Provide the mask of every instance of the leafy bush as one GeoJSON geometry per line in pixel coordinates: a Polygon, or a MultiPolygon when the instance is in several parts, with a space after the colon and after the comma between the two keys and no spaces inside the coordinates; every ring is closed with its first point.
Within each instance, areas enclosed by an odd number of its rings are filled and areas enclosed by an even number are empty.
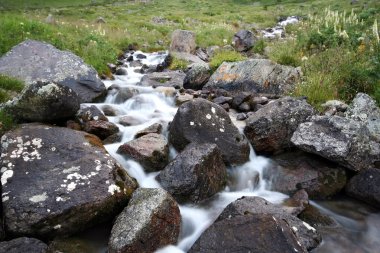
{"type": "Polygon", "coordinates": [[[211,69],[214,71],[224,62],[235,62],[245,60],[246,58],[239,53],[235,51],[224,50],[220,50],[222,51],[217,52],[212,58],[209,64],[211,69]]]}

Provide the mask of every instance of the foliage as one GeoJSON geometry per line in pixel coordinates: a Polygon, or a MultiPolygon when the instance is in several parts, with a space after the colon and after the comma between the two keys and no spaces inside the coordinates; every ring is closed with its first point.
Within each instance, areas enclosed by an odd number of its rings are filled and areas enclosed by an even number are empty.
{"type": "Polygon", "coordinates": [[[9,100],[12,96],[12,94],[14,94],[21,91],[23,89],[24,85],[24,83],[16,79],[11,78],[3,75],[0,75],[0,103],[3,103],[9,100]]]}
{"type": "Polygon", "coordinates": [[[7,131],[11,129],[15,126],[15,124],[11,115],[8,114],[2,110],[0,110],[0,136],[1,136],[7,131]]]}
{"type": "Polygon", "coordinates": [[[190,63],[185,60],[181,59],[180,59],[173,56],[172,55],[169,67],[169,69],[174,70],[183,70],[183,71],[187,69],[187,67],[189,64],[190,63]]]}
{"type": "Polygon", "coordinates": [[[225,50],[221,50],[217,52],[216,53],[212,58],[209,64],[211,69],[214,71],[224,62],[234,62],[241,61],[246,59],[246,57],[235,51],[225,50]]]}

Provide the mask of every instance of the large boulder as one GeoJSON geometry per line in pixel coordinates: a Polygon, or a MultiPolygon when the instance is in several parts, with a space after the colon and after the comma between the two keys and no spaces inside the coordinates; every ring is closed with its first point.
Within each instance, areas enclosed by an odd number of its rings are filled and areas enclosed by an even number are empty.
{"type": "Polygon", "coordinates": [[[137,85],[153,87],[161,87],[159,86],[168,87],[173,87],[177,89],[182,88],[183,84],[186,74],[180,71],[168,71],[166,72],[154,72],[143,76],[141,80],[137,85]]]}
{"type": "Polygon", "coordinates": [[[247,51],[252,48],[255,42],[255,40],[257,40],[252,32],[247,30],[240,30],[234,35],[233,39],[233,43],[236,50],[240,52],[247,51]]]}
{"type": "Polygon", "coordinates": [[[299,124],[305,122],[308,118],[316,113],[312,106],[308,104],[305,100],[288,97],[284,97],[273,102],[265,106],[254,113],[246,120],[246,126],[244,129],[244,133],[253,146],[253,147],[256,152],[273,153],[279,152],[292,147],[290,140],[294,132],[297,128],[299,124]]]}
{"type": "Polygon", "coordinates": [[[371,126],[369,124],[338,116],[313,116],[310,121],[300,124],[290,140],[294,145],[303,150],[309,152],[319,155],[355,171],[359,171],[373,167],[380,163],[380,142],[375,130],[378,127],[380,127],[380,123],[376,126],[375,121],[372,127],[373,131],[370,130],[371,126]]]}
{"type": "Polygon", "coordinates": [[[347,180],[345,169],[334,163],[314,155],[302,152],[292,152],[290,153],[286,153],[272,157],[275,162],[264,171],[264,178],[269,180],[271,190],[278,191],[287,194],[293,194],[303,188],[311,199],[325,199],[331,197],[343,189],[347,180]]]}
{"type": "Polygon", "coordinates": [[[21,237],[22,238],[18,238],[8,241],[0,242],[0,252],[7,253],[20,253],[24,252],[33,253],[44,253],[48,252],[48,245],[47,245],[43,242],[37,239],[33,238],[21,237]]]}
{"type": "Polygon", "coordinates": [[[157,178],[161,185],[179,201],[190,199],[193,202],[198,202],[210,197],[219,191],[222,190],[226,183],[227,177],[227,171],[219,151],[216,144],[210,144],[206,143],[202,144],[194,143],[189,145],[162,171],[160,173],[157,178]]]}
{"type": "Polygon", "coordinates": [[[195,53],[196,48],[195,33],[190,31],[184,30],[175,30],[172,34],[170,49],[171,52],[176,52],[187,53],[191,54],[195,53]]]}
{"type": "Polygon", "coordinates": [[[130,141],[122,145],[118,148],[117,152],[121,154],[131,158],[139,162],[143,166],[145,170],[149,172],[162,170],[169,162],[169,147],[167,139],[161,134],[149,133],[138,138],[130,141]]]}
{"type": "Polygon", "coordinates": [[[164,189],[159,189],[139,188],[134,194],[128,205],[117,218],[113,226],[109,242],[109,253],[119,253],[152,252],[166,245],[173,244],[177,242],[180,230],[181,222],[180,210],[174,199],[164,189]]]}
{"type": "Polygon", "coordinates": [[[251,215],[268,214],[272,216],[278,220],[284,220],[292,229],[299,243],[308,250],[310,250],[318,246],[322,239],[319,233],[312,227],[308,224],[302,221],[296,217],[286,212],[283,208],[276,206],[268,201],[262,198],[258,197],[243,197],[228,205],[223,211],[218,218],[217,221],[223,220],[238,216],[251,215]]]}
{"type": "Polygon", "coordinates": [[[233,124],[227,112],[218,105],[203,99],[198,98],[183,104],[179,108],[169,128],[169,140],[178,151],[183,150],[190,142],[205,143],[215,143],[220,150],[224,161],[230,164],[240,164],[246,162],[249,156],[249,145],[246,139],[233,124]]]}
{"type": "Polygon", "coordinates": [[[81,103],[94,101],[96,99],[105,95],[106,90],[104,85],[99,78],[96,71],[91,67],[84,63],[82,59],[70,52],[66,51],[62,51],[47,43],[31,40],[27,40],[12,48],[13,49],[0,58],[0,74],[7,75],[25,81],[26,85],[37,81],[50,82],[66,86],[78,94],[81,103]]]}
{"type": "Polygon", "coordinates": [[[350,180],[346,187],[346,193],[351,196],[355,198],[363,201],[380,209],[380,169],[372,168],[361,172],[350,180]]]}
{"type": "Polygon", "coordinates": [[[137,188],[137,184],[106,151],[98,138],[93,135],[71,129],[38,124],[25,124],[1,137],[1,174],[3,214],[6,232],[9,236],[31,236],[39,238],[49,238],[59,235],[68,235],[80,231],[100,222],[111,219],[127,204],[133,191],[137,188]]]}
{"type": "Polygon", "coordinates": [[[76,93],[70,88],[59,84],[48,82],[38,82],[31,84],[24,89],[21,94],[3,105],[3,108],[16,119],[20,121],[41,122],[52,122],[69,118],[74,116],[80,107],[80,99],[76,93]]]}
{"type": "Polygon", "coordinates": [[[206,89],[224,89],[231,92],[244,92],[267,93],[280,95],[285,94],[293,89],[295,82],[301,77],[300,69],[289,66],[280,65],[266,59],[248,59],[250,60],[230,63],[224,62],[213,74],[206,85],[203,87],[206,89]]]}
{"type": "Polygon", "coordinates": [[[183,87],[186,89],[201,90],[205,84],[206,84],[209,79],[211,75],[211,70],[208,64],[192,64],[190,69],[187,71],[186,76],[184,80],[183,87]]]}

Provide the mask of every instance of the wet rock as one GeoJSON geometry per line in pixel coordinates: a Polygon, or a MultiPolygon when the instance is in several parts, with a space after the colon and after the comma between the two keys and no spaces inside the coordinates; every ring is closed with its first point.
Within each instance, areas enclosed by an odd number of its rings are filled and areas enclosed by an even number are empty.
{"type": "Polygon", "coordinates": [[[169,159],[169,148],[168,143],[166,139],[163,135],[151,133],[150,134],[144,135],[139,138],[135,139],[124,144],[119,147],[117,152],[132,158],[137,161],[143,166],[145,170],[149,172],[162,170],[168,163],[169,159]]]}
{"type": "Polygon", "coordinates": [[[31,40],[27,40],[12,48],[13,49],[0,58],[0,74],[7,75],[25,81],[26,85],[39,81],[59,84],[65,86],[75,92],[79,97],[80,103],[91,102],[105,95],[106,91],[105,87],[99,78],[95,69],[85,64],[82,59],[70,52],[66,51],[62,51],[47,43],[31,40]]]}
{"type": "Polygon", "coordinates": [[[145,59],[148,57],[146,55],[142,54],[137,54],[136,57],[138,59],[145,59]]]}
{"type": "Polygon", "coordinates": [[[302,152],[292,152],[290,153],[286,153],[272,157],[275,163],[264,171],[264,178],[270,181],[270,186],[272,190],[281,192],[287,194],[293,194],[299,190],[304,189],[311,199],[325,199],[333,196],[339,192],[345,187],[347,179],[345,169],[337,164],[324,159],[317,156],[302,152]]]}
{"type": "Polygon", "coordinates": [[[12,239],[14,240],[0,242],[0,252],[9,253],[19,253],[23,252],[34,253],[47,253],[48,251],[48,245],[47,245],[43,242],[39,240],[34,238],[20,237],[21,238],[12,239]]]}
{"type": "Polygon", "coordinates": [[[242,121],[248,118],[247,114],[243,113],[240,113],[236,115],[236,119],[239,121],[242,121]]]}
{"type": "Polygon", "coordinates": [[[285,253],[307,252],[307,250],[299,245],[296,238],[288,224],[283,220],[274,218],[271,214],[261,214],[251,215],[241,215],[217,221],[207,229],[195,243],[190,250],[189,253],[201,252],[209,253],[214,252],[236,252],[241,253],[245,252],[260,253],[285,253]]]}
{"type": "Polygon", "coordinates": [[[135,134],[135,138],[138,138],[151,133],[157,134],[161,134],[162,132],[162,124],[158,123],[156,123],[144,129],[139,131],[135,134]]]}
{"type": "Polygon", "coordinates": [[[184,87],[183,86],[183,82],[185,78],[186,74],[182,72],[178,71],[170,71],[166,72],[156,72],[145,75],[138,84],[139,85],[144,86],[157,87],[161,86],[168,87],[173,87],[177,89],[184,87]]]}
{"type": "Polygon", "coordinates": [[[69,235],[90,227],[103,221],[111,219],[126,205],[137,184],[106,151],[101,142],[96,136],[82,132],[69,129],[38,124],[25,124],[7,133],[1,139],[2,151],[1,170],[3,212],[6,232],[9,236],[31,236],[39,238],[50,238],[59,235],[69,235]]]}
{"type": "Polygon", "coordinates": [[[213,74],[204,88],[211,89],[221,88],[231,92],[246,92],[265,93],[281,95],[286,93],[292,90],[296,81],[300,78],[301,74],[299,69],[288,66],[280,65],[266,59],[252,59],[244,61],[231,63],[224,62],[213,74]]]}
{"type": "Polygon", "coordinates": [[[103,145],[111,144],[119,142],[123,141],[122,140],[123,134],[120,132],[113,134],[109,136],[102,141],[103,145]]]}
{"type": "Polygon", "coordinates": [[[221,106],[227,113],[229,111],[230,107],[228,103],[224,103],[226,104],[222,104],[221,106]]]}
{"type": "Polygon", "coordinates": [[[163,189],[157,189],[139,188],[134,194],[128,205],[117,218],[112,229],[109,244],[109,253],[124,252],[124,253],[147,252],[153,252],[162,247],[171,244],[176,244],[180,230],[181,218],[179,208],[174,199],[163,189]]]}
{"type": "Polygon", "coordinates": [[[82,129],[81,125],[77,122],[72,120],[68,120],[66,123],[66,127],[70,129],[75,130],[81,131],[82,129]]]}
{"type": "Polygon", "coordinates": [[[123,67],[120,67],[116,69],[115,74],[116,75],[128,75],[128,71],[127,68],[123,67]]]}
{"type": "Polygon", "coordinates": [[[376,125],[376,121],[371,121],[373,131],[371,131],[371,124],[338,116],[313,116],[310,121],[300,124],[291,139],[292,144],[305,151],[316,154],[338,163],[354,171],[359,171],[374,167],[380,160],[380,142],[376,134],[376,129],[380,129],[380,119],[376,125]]]}
{"type": "Polygon", "coordinates": [[[249,102],[245,102],[241,104],[240,104],[238,108],[239,111],[244,112],[248,112],[252,109],[254,108],[252,107],[251,106],[249,102]]]}
{"type": "Polygon", "coordinates": [[[190,31],[182,30],[175,30],[172,34],[170,49],[171,52],[179,52],[192,54],[195,53],[196,47],[195,37],[195,33],[190,31]]]}
{"type": "Polygon", "coordinates": [[[243,197],[228,205],[223,211],[218,218],[217,221],[228,219],[232,217],[247,215],[251,215],[255,216],[259,214],[268,214],[274,217],[278,220],[284,220],[292,229],[297,239],[303,247],[305,247],[310,250],[318,246],[321,241],[321,237],[319,233],[312,227],[308,224],[302,221],[296,217],[289,214],[283,209],[280,207],[276,206],[262,198],[258,197],[243,197]]]}
{"type": "Polygon", "coordinates": [[[225,103],[231,104],[229,103],[231,103],[233,99],[232,97],[219,96],[215,98],[215,100],[214,98],[212,102],[217,104],[221,105],[225,103]]]}
{"type": "Polygon", "coordinates": [[[222,160],[220,152],[215,144],[204,143],[204,144],[193,143],[189,145],[171,162],[160,173],[157,178],[163,188],[167,190],[176,200],[180,201],[189,200],[193,202],[199,202],[212,196],[225,187],[227,176],[227,170],[222,160]]]}
{"type": "Polygon", "coordinates": [[[142,67],[143,65],[140,60],[136,60],[131,62],[130,61],[130,66],[133,67],[142,67]]]}
{"type": "Polygon", "coordinates": [[[289,198],[283,201],[283,209],[288,213],[292,215],[297,216],[303,211],[304,211],[306,207],[309,203],[309,198],[307,193],[304,189],[300,189],[302,190],[299,190],[295,193],[289,198]]]}
{"type": "Polygon", "coordinates": [[[48,82],[36,82],[26,87],[19,96],[18,96],[4,104],[3,108],[16,119],[20,121],[49,122],[55,122],[61,120],[67,119],[74,116],[80,107],[80,99],[76,93],[70,88],[59,84],[48,82]]]}
{"type": "Polygon", "coordinates": [[[119,114],[118,110],[112,106],[110,105],[103,105],[105,106],[101,106],[103,107],[101,108],[103,112],[106,116],[117,116],[115,115],[119,114]]]}
{"type": "Polygon", "coordinates": [[[170,97],[174,97],[177,92],[177,90],[173,87],[165,87],[159,86],[161,87],[156,87],[155,90],[159,92],[164,94],[165,96],[170,97]]]}
{"type": "Polygon", "coordinates": [[[205,143],[215,143],[220,150],[224,161],[230,164],[240,164],[245,162],[248,160],[249,152],[249,146],[248,142],[245,138],[233,124],[228,114],[225,110],[218,105],[201,98],[197,98],[180,106],[170,126],[169,133],[169,140],[177,150],[183,150],[187,144],[192,142],[205,143]]]}
{"type": "Polygon", "coordinates": [[[184,80],[183,87],[186,89],[201,90],[205,84],[206,84],[209,79],[211,75],[211,70],[208,64],[192,64],[190,69],[187,71],[186,76],[184,80]]]}
{"type": "Polygon", "coordinates": [[[252,48],[256,40],[257,40],[252,32],[247,30],[241,30],[235,34],[233,38],[233,43],[236,50],[240,52],[247,51],[252,48]]]}
{"type": "Polygon", "coordinates": [[[306,205],[305,210],[302,211],[298,216],[300,219],[317,228],[324,227],[336,227],[339,225],[338,224],[334,219],[329,216],[325,214],[320,212],[317,208],[312,205],[306,205]]]}
{"type": "Polygon", "coordinates": [[[234,109],[238,109],[239,107],[242,103],[250,101],[252,97],[252,94],[248,92],[239,92],[233,96],[233,99],[231,104],[234,109]]]}
{"type": "Polygon", "coordinates": [[[288,149],[293,146],[290,140],[294,132],[297,128],[299,124],[305,122],[308,118],[316,113],[312,106],[307,103],[306,101],[289,97],[285,97],[272,102],[251,115],[247,120],[247,126],[244,128],[244,132],[248,139],[251,143],[256,152],[271,153],[276,153],[288,149]]]}
{"type": "Polygon", "coordinates": [[[97,136],[101,139],[103,140],[112,135],[120,131],[117,125],[111,122],[100,120],[91,120],[93,121],[89,121],[84,124],[84,131],[93,134],[97,136]]]}
{"type": "Polygon", "coordinates": [[[67,253],[96,252],[98,249],[94,246],[96,245],[91,245],[91,243],[87,242],[84,240],[82,240],[74,238],[56,238],[51,242],[49,244],[49,249],[48,253],[67,253]]]}
{"type": "Polygon", "coordinates": [[[139,119],[135,117],[131,116],[126,115],[128,116],[123,116],[119,118],[119,124],[123,125],[124,126],[131,126],[138,125],[142,123],[144,123],[139,119]]]}
{"type": "Polygon", "coordinates": [[[133,88],[128,87],[126,88],[120,88],[115,97],[114,102],[118,104],[123,103],[127,100],[138,94],[139,92],[138,90],[133,88]]]}
{"type": "Polygon", "coordinates": [[[177,106],[179,106],[185,103],[194,99],[194,96],[186,93],[177,93],[177,95],[175,97],[175,102],[177,106]]]}
{"type": "Polygon", "coordinates": [[[100,109],[94,105],[87,105],[84,104],[80,105],[80,110],[77,112],[76,117],[81,123],[83,123],[96,120],[108,121],[107,117],[106,117],[100,109]]]}
{"type": "Polygon", "coordinates": [[[351,196],[355,198],[365,202],[378,208],[380,208],[380,169],[372,168],[361,172],[350,180],[346,187],[346,193],[351,196]]]}

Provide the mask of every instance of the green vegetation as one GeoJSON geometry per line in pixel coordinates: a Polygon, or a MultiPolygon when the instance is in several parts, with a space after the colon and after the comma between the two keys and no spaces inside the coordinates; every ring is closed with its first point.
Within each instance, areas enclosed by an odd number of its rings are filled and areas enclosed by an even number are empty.
{"type": "Polygon", "coordinates": [[[212,58],[209,64],[211,69],[214,71],[224,62],[233,62],[245,60],[246,58],[239,53],[235,51],[225,50],[221,50],[217,52],[216,53],[212,58]]]}
{"type": "Polygon", "coordinates": [[[3,103],[9,100],[15,93],[19,92],[23,89],[24,85],[24,83],[18,80],[2,75],[0,75],[0,103],[3,103]]]}
{"type": "Polygon", "coordinates": [[[188,65],[190,65],[188,64],[190,63],[185,60],[174,57],[171,57],[170,66],[169,64],[169,69],[174,70],[186,70],[188,65]]]}
{"type": "Polygon", "coordinates": [[[0,136],[1,136],[7,131],[13,128],[15,124],[12,117],[10,115],[6,113],[2,110],[0,110],[0,136]]]}

